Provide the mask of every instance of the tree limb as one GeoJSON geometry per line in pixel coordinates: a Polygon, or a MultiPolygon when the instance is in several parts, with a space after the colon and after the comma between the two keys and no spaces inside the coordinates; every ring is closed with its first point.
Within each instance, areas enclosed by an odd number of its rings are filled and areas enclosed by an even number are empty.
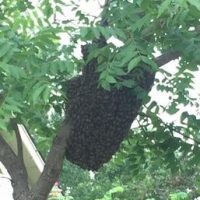
{"type": "Polygon", "coordinates": [[[67,140],[69,136],[70,130],[70,124],[69,119],[64,121],[63,125],[60,130],[58,134],[55,138],[52,145],[51,149],[48,155],[44,169],[39,179],[33,188],[32,187],[31,193],[32,199],[36,199],[45,200],[47,199],[48,195],[58,178],[63,165],[64,155],[65,157],[65,152],[67,144],[67,140]]]}
{"type": "Polygon", "coordinates": [[[178,58],[181,56],[181,53],[177,51],[170,51],[168,52],[163,54],[155,58],[156,64],[157,62],[158,67],[160,67],[168,63],[169,62],[178,58]]]}
{"type": "Polygon", "coordinates": [[[12,185],[14,190],[14,194],[13,195],[15,199],[20,199],[20,195],[26,193],[30,192],[29,191],[26,173],[23,168],[18,158],[11,148],[2,137],[1,132],[0,134],[0,160],[6,168],[12,179],[12,185]]]}

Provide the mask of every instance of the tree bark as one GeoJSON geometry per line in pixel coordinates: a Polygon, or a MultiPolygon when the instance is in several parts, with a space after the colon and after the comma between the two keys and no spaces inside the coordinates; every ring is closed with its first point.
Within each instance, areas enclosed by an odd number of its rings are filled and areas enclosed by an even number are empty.
{"type": "Polygon", "coordinates": [[[171,61],[177,59],[181,56],[181,53],[177,51],[170,51],[166,53],[159,56],[155,58],[156,64],[157,62],[158,67],[161,67],[171,61]]]}
{"type": "Polygon", "coordinates": [[[33,188],[28,188],[27,174],[23,163],[22,165],[21,161],[6,142],[0,134],[0,161],[3,163],[11,177],[12,184],[14,192],[13,193],[13,198],[16,200],[46,200],[54,184],[57,180],[62,169],[65,152],[66,147],[67,143],[67,139],[70,131],[70,125],[69,121],[65,121],[58,134],[55,138],[53,142],[52,147],[48,155],[44,169],[39,179],[33,188]]]}
{"type": "Polygon", "coordinates": [[[15,200],[19,200],[23,199],[20,197],[24,194],[28,194],[29,193],[29,189],[27,180],[27,176],[26,171],[22,164],[16,155],[10,147],[6,142],[0,134],[0,161],[3,163],[11,177],[12,181],[12,183],[11,181],[14,191],[13,196],[15,200]]]}
{"type": "Polygon", "coordinates": [[[57,136],[55,138],[53,142],[52,147],[48,155],[44,169],[39,179],[35,185],[31,190],[31,200],[46,200],[53,186],[58,179],[60,173],[62,169],[65,153],[67,142],[68,137],[70,132],[70,121],[68,117],[67,120],[65,120],[63,125],[57,136]]]}

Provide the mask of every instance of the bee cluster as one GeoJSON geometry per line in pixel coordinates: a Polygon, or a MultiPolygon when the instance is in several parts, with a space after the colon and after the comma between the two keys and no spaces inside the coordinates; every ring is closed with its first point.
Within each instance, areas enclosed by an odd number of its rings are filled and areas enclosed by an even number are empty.
{"type": "Polygon", "coordinates": [[[67,142],[66,157],[68,160],[84,169],[93,170],[98,170],[102,165],[110,160],[112,156],[119,148],[120,144],[127,135],[133,121],[137,115],[142,103],[137,97],[131,89],[123,87],[122,89],[113,88],[111,91],[107,91],[100,87],[98,87],[98,79],[99,75],[96,70],[97,63],[95,59],[87,65],[83,74],[69,81],[68,86],[69,105],[66,111],[70,119],[72,128],[67,142]]]}

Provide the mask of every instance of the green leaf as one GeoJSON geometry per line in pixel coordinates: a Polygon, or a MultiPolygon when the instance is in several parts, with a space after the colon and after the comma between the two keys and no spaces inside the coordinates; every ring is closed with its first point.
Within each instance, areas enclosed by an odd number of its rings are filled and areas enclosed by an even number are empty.
{"type": "Polygon", "coordinates": [[[158,19],[164,12],[168,11],[169,7],[171,3],[171,0],[166,0],[163,2],[162,3],[159,7],[158,12],[158,17],[157,15],[158,19]]]}
{"type": "Polygon", "coordinates": [[[59,70],[62,74],[66,69],[66,63],[63,61],[59,61],[58,64],[59,70]]]}
{"type": "Polygon", "coordinates": [[[112,188],[109,192],[110,194],[117,193],[122,193],[124,190],[124,188],[120,186],[116,186],[118,187],[112,188]]]}
{"type": "Polygon", "coordinates": [[[12,47],[5,55],[3,58],[3,62],[6,63],[7,63],[13,58],[14,54],[14,53],[19,49],[15,48],[12,47]]]}
{"type": "Polygon", "coordinates": [[[103,71],[100,75],[99,80],[106,79],[106,78],[108,75],[108,71],[104,70],[106,71],[103,71]]]}
{"type": "Polygon", "coordinates": [[[178,106],[174,103],[172,103],[168,109],[166,111],[170,114],[174,114],[178,112],[180,110],[176,107],[178,106]]]}
{"type": "Polygon", "coordinates": [[[49,86],[45,84],[43,84],[40,82],[38,83],[34,86],[34,91],[32,95],[32,100],[34,105],[35,104],[41,100],[40,96],[44,90],[47,90],[45,89],[49,86]]]}
{"type": "Polygon", "coordinates": [[[123,57],[120,62],[120,65],[123,66],[126,64],[128,63],[126,62],[128,62],[136,56],[138,56],[138,52],[136,51],[133,52],[132,50],[132,46],[131,48],[127,48],[124,52],[123,50],[123,57]]]}
{"type": "Polygon", "coordinates": [[[57,12],[61,13],[60,14],[64,15],[63,9],[59,6],[56,6],[55,8],[57,12]]]}
{"type": "Polygon", "coordinates": [[[143,56],[141,56],[142,60],[142,61],[151,66],[154,71],[157,71],[158,70],[158,66],[157,65],[153,60],[148,58],[149,57],[143,56]]]}
{"type": "Polygon", "coordinates": [[[89,29],[86,27],[82,27],[80,30],[80,34],[83,40],[84,39],[85,39],[88,33],[89,33],[89,29]]]}
{"type": "Polygon", "coordinates": [[[109,38],[111,35],[108,29],[104,27],[99,27],[100,30],[102,35],[107,39],[109,39],[109,38]]]}
{"type": "Polygon", "coordinates": [[[23,107],[21,103],[19,103],[17,97],[14,95],[17,95],[13,93],[13,97],[9,97],[9,95],[5,100],[5,101],[3,105],[3,109],[7,112],[14,113],[22,113],[22,112],[21,108],[23,107]]]}
{"type": "Polygon", "coordinates": [[[4,107],[5,110],[18,113],[22,113],[21,109],[17,106],[13,104],[5,104],[4,107]]]}
{"type": "Polygon", "coordinates": [[[176,192],[178,193],[173,193],[168,196],[170,196],[170,200],[187,200],[188,198],[188,194],[185,192],[176,192]]]}
{"type": "Polygon", "coordinates": [[[128,80],[124,80],[122,83],[122,85],[126,87],[131,88],[135,85],[136,85],[135,81],[130,79],[128,80]]]}
{"type": "Polygon", "coordinates": [[[7,126],[7,124],[2,120],[0,120],[0,130],[6,131],[7,132],[8,131],[7,126]]]}
{"type": "Polygon", "coordinates": [[[69,74],[72,74],[74,71],[74,63],[69,61],[68,63],[67,61],[67,66],[64,67],[67,67],[67,70],[69,74]]]}
{"type": "Polygon", "coordinates": [[[98,28],[94,27],[92,30],[94,34],[97,39],[100,37],[100,32],[98,28]]]}
{"type": "Polygon", "coordinates": [[[113,76],[109,75],[106,76],[106,81],[109,83],[116,83],[117,81],[113,76]]]}
{"type": "Polygon", "coordinates": [[[105,90],[110,91],[111,89],[111,87],[109,83],[105,81],[103,81],[102,80],[101,85],[105,90]]]}
{"type": "Polygon", "coordinates": [[[17,79],[21,79],[19,78],[25,77],[25,73],[20,67],[12,65],[2,62],[0,62],[0,68],[1,68],[6,72],[7,76],[11,76],[17,79]]]}
{"type": "Polygon", "coordinates": [[[0,57],[2,57],[8,52],[9,52],[11,46],[10,43],[7,42],[5,43],[4,44],[0,46],[0,57]]]}
{"type": "Polygon", "coordinates": [[[127,37],[123,30],[116,28],[114,29],[115,33],[119,38],[120,39],[126,40],[127,38],[127,37]]]}
{"type": "Polygon", "coordinates": [[[136,45],[135,47],[134,43],[131,42],[131,43],[123,47],[119,53],[117,54],[116,59],[118,61],[120,66],[121,66],[127,65],[127,61],[128,62],[135,57],[138,56],[138,51],[134,50],[136,49],[136,45]]]}
{"type": "Polygon", "coordinates": [[[87,57],[87,59],[86,63],[88,63],[94,58],[99,57],[97,56],[101,53],[100,49],[93,49],[95,50],[91,51],[87,57]]]}
{"type": "Polygon", "coordinates": [[[51,17],[53,13],[53,9],[51,3],[50,5],[50,0],[44,0],[42,3],[44,7],[44,11],[43,11],[47,18],[50,18],[51,17]]]}
{"type": "Polygon", "coordinates": [[[150,16],[151,15],[146,14],[148,15],[146,15],[143,17],[137,20],[137,22],[132,24],[131,27],[134,32],[136,30],[141,31],[142,28],[147,26],[149,22],[150,16]]]}
{"type": "Polygon", "coordinates": [[[59,67],[58,62],[52,62],[50,63],[49,64],[49,68],[50,72],[52,75],[56,75],[58,73],[59,67]]]}
{"type": "Polygon", "coordinates": [[[137,67],[141,60],[141,59],[140,55],[139,57],[136,57],[131,60],[128,65],[128,72],[132,71],[135,67],[137,67]]]}
{"type": "MultiPolygon", "coordinates": [[[[105,59],[104,56],[99,55],[97,58],[97,60],[98,64],[102,64],[103,63],[105,59]]],[[[99,70],[99,67],[98,68],[99,70]]]]}
{"type": "Polygon", "coordinates": [[[49,102],[49,98],[51,93],[51,87],[48,87],[48,86],[44,89],[43,94],[43,101],[44,99],[45,103],[48,103],[49,102]]]}
{"type": "Polygon", "coordinates": [[[117,75],[120,76],[126,75],[126,71],[125,73],[124,70],[120,68],[116,67],[112,67],[113,72],[117,75]]]}
{"type": "Polygon", "coordinates": [[[188,0],[189,3],[194,6],[200,11],[200,1],[198,0],[188,0]]]}

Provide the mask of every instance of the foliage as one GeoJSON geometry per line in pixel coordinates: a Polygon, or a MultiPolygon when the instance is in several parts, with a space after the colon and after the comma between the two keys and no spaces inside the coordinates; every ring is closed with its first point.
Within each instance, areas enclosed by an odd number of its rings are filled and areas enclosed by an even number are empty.
{"type": "Polygon", "coordinates": [[[69,163],[65,163],[63,172],[61,176],[61,181],[62,189],[66,192],[66,196],[70,196],[74,199],[78,200],[103,199],[109,198],[114,199],[138,200],[145,199],[145,200],[149,199],[164,200],[168,198],[171,199],[194,199],[200,196],[199,181],[200,167],[191,167],[187,159],[179,160],[179,170],[174,172],[170,170],[168,165],[163,162],[163,156],[157,157],[152,153],[149,152],[146,156],[147,162],[140,163],[140,165],[135,163],[135,160],[141,160],[140,156],[134,157],[132,149],[128,147],[135,142],[129,139],[129,143],[125,140],[119,152],[115,155],[113,159],[97,172],[91,175],[91,173],[85,171],[69,163]],[[119,192],[111,194],[112,190],[118,188],[119,192]]]}
{"type": "MultiPolygon", "coordinates": [[[[1,59],[0,68],[0,72],[1,84],[0,89],[1,95],[0,102],[0,126],[2,130],[6,131],[9,119],[14,116],[21,122],[25,124],[29,129],[38,135],[40,146],[47,148],[46,142],[54,135],[57,126],[56,123],[59,122],[62,114],[64,99],[67,97],[62,93],[61,88],[62,83],[72,76],[75,66],[75,61],[70,54],[70,46],[66,46],[61,44],[60,38],[59,34],[63,33],[67,34],[74,29],[70,26],[52,23],[50,18],[53,14],[47,1],[43,1],[39,7],[33,7],[29,1],[3,1],[1,4],[1,15],[0,39],[1,43],[0,54],[1,59]]],[[[55,10],[64,4],[62,1],[58,1],[55,10]]]]}
{"type": "Polygon", "coordinates": [[[187,193],[183,192],[177,192],[179,193],[170,194],[170,199],[172,200],[176,200],[187,199],[188,196],[187,193]]]}
{"type": "Polygon", "coordinates": [[[32,135],[35,139],[40,150],[46,155],[50,146],[52,139],[56,134],[64,115],[64,102],[67,102],[67,80],[79,74],[84,65],[94,58],[98,59],[99,86],[107,90],[124,87],[133,88],[137,91],[135,80],[144,78],[140,69],[142,65],[152,72],[156,72],[158,76],[155,80],[154,87],[161,95],[162,99],[166,93],[169,98],[168,105],[163,106],[143,92],[138,90],[138,96],[143,102],[143,106],[136,121],[135,125],[130,131],[129,137],[122,145],[121,150],[108,165],[95,174],[95,182],[89,174],[67,164],[64,166],[62,179],[64,188],[70,187],[70,193],[74,199],[112,199],[129,199],[135,194],[134,198],[161,198],[164,193],[172,199],[186,199],[185,188],[181,188],[179,192],[174,190],[169,182],[168,187],[162,186],[174,177],[171,173],[186,173],[183,177],[187,179],[187,171],[193,170],[190,181],[198,181],[195,172],[199,165],[200,141],[199,137],[200,123],[199,116],[195,113],[190,112],[191,108],[199,110],[199,95],[190,95],[194,87],[195,74],[199,70],[198,66],[200,62],[200,36],[199,31],[200,5],[198,0],[133,0],[111,0],[109,5],[105,8],[100,17],[90,17],[80,9],[76,1],[72,1],[68,4],[61,0],[43,0],[34,5],[29,1],[6,0],[0,2],[0,110],[0,129],[6,134],[10,133],[9,120],[14,117],[21,123],[25,124],[32,135]],[[74,53],[80,45],[98,39],[102,34],[108,41],[112,36],[123,44],[118,46],[111,42],[102,48],[92,45],[89,53],[88,60],[84,61],[74,53]],[[159,68],[153,58],[157,49],[162,54],[172,51],[178,51],[181,55],[174,70],[164,67],[159,68]],[[171,116],[178,115],[178,123],[165,121],[164,115],[171,116]],[[73,10],[74,19],[67,18],[65,10],[73,10]],[[106,19],[108,26],[102,26],[100,18],[106,19]],[[180,110],[184,107],[190,110],[180,110]],[[161,187],[163,193],[158,193],[161,187]],[[60,21],[58,16],[62,16],[60,21]]]}

